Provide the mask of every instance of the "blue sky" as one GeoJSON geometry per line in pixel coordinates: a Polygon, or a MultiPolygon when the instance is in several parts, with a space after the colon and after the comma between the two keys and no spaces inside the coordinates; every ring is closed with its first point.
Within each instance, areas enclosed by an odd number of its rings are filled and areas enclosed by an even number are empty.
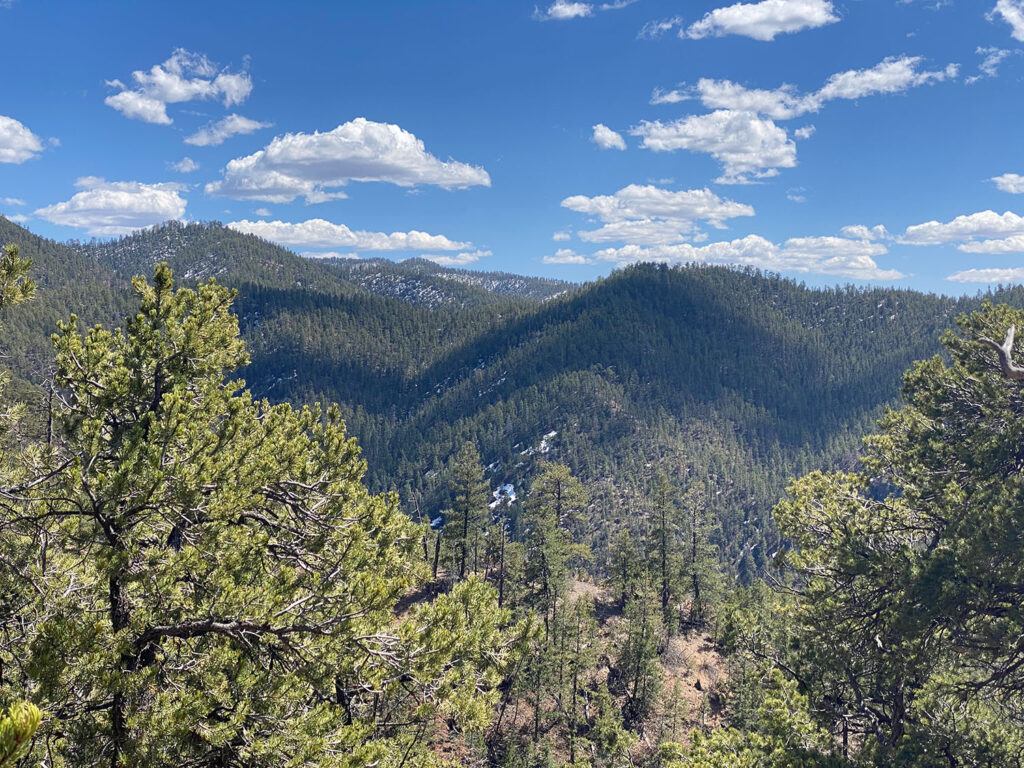
{"type": "Polygon", "coordinates": [[[952,293],[973,292],[991,282],[1024,282],[1024,0],[767,0],[735,4],[714,0],[488,1],[90,3],[30,0],[0,0],[0,67],[0,212],[47,236],[61,239],[115,236],[168,219],[217,220],[281,243],[299,253],[401,258],[424,255],[441,263],[584,280],[637,260],[747,264],[819,284],[874,282],[952,293]]]}

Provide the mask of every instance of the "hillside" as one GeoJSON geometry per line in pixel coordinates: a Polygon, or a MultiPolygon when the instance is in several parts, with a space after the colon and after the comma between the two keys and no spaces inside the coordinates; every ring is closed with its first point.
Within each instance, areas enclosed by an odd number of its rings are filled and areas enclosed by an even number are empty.
{"type": "Polygon", "coordinates": [[[446,268],[422,258],[413,258],[398,263],[382,259],[332,259],[323,261],[324,265],[343,278],[375,294],[399,299],[420,306],[436,309],[448,306],[469,307],[501,302],[508,299],[548,300],[576,288],[573,284],[562,281],[497,272],[483,272],[446,268]]]}
{"type": "MultiPolygon", "coordinates": [[[[41,289],[38,300],[10,317],[2,348],[19,379],[41,383],[46,375],[49,333],[75,307],[87,322],[111,323],[127,307],[127,283],[133,274],[151,274],[155,263],[166,260],[185,283],[213,277],[240,290],[236,310],[253,362],[242,374],[255,394],[277,400],[338,401],[370,464],[370,487],[398,489],[407,508],[432,515],[447,503],[443,469],[466,439],[478,443],[492,485],[525,483],[541,459],[557,458],[570,464],[597,491],[588,533],[601,569],[611,535],[623,525],[643,531],[646,489],[657,466],[679,476],[711,478],[718,491],[713,504],[720,526],[715,538],[728,565],[748,570],[762,566],[776,539],[767,516],[788,478],[813,467],[851,464],[862,436],[898,393],[901,374],[912,361],[935,354],[939,335],[957,314],[979,303],[891,289],[810,289],[776,276],[719,268],[640,265],[571,291],[552,281],[445,270],[427,262],[333,262],[308,260],[264,241],[215,225],[169,224],[108,243],[62,244],[41,239],[0,217],[0,243],[16,242],[34,262],[41,289]]],[[[999,297],[1021,306],[1023,296],[1015,290],[999,297]]]]}

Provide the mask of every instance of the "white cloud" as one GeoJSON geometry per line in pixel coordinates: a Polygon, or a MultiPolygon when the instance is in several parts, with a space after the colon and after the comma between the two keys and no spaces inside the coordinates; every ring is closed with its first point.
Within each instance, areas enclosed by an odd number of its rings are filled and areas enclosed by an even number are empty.
{"type": "Polygon", "coordinates": [[[472,249],[472,243],[453,241],[442,235],[433,235],[419,231],[384,233],[352,230],[344,224],[337,224],[318,218],[296,223],[280,221],[256,221],[242,220],[229,223],[228,227],[240,232],[253,235],[284,246],[303,248],[336,248],[343,247],[369,251],[455,251],[472,249]]]}
{"type": "Polygon", "coordinates": [[[1024,0],[998,0],[996,4],[987,15],[987,19],[991,21],[998,16],[1011,26],[1011,35],[1015,40],[1024,41],[1024,0]]]}
{"type": "Polygon", "coordinates": [[[758,235],[749,235],[744,238],[698,246],[687,243],[646,248],[634,245],[601,250],[594,254],[595,259],[621,264],[643,261],[653,261],[669,263],[701,263],[752,266],[761,269],[791,273],[822,274],[861,280],[895,280],[905,276],[895,270],[881,270],[872,257],[886,253],[886,248],[880,244],[834,237],[792,238],[780,246],[758,235]]]}
{"type": "Polygon", "coordinates": [[[708,188],[676,192],[649,185],[642,186],[633,184],[623,188],[614,194],[590,197],[578,195],[565,198],[561,204],[564,208],[596,217],[606,223],[611,223],[635,220],[656,219],[692,222],[704,219],[719,229],[724,226],[723,222],[731,218],[755,215],[752,206],[721,198],[708,188]]]}
{"type": "Polygon", "coordinates": [[[0,163],[20,164],[34,157],[43,150],[42,140],[20,122],[12,118],[0,115],[0,163]]]}
{"type": "Polygon", "coordinates": [[[217,66],[203,55],[178,48],[165,62],[153,66],[148,71],[137,70],[132,73],[133,88],[116,79],[107,81],[107,85],[121,90],[105,99],[105,103],[129,118],[157,124],[170,124],[174,121],[167,115],[166,104],[186,102],[199,99],[220,99],[226,108],[243,102],[252,91],[252,81],[246,72],[230,72],[217,66]]]}
{"type": "Polygon", "coordinates": [[[534,18],[541,21],[554,20],[566,20],[590,16],[593,14],[593,7],[589,3],[577,2],[569,2],[566,0],[556,0],[550,6],[543,10],[539,8],[535,8],[534,13],[534,18]]]}
{"type": "Polygon", "coordinates": [[[261,208],[257,208],[254,212],[255,215],[263,217],[268,217],[272,215],[271,211],[268,208],[262,207],[261,208]]]}
{"type": "Polygon", "coordinates": [[[704,221],[716,228],[725,228],[724,222],[733,217],[754,216],[754,209],[748,205],[721,198],[708,189],[701,189],[675,192],[652,186],[629,185],[614,194],[590,197],[578,195],[565,198],[561,204],[564,208],[597,218],[604,224],[599,229],[579,231],[577,237],[586,242],[621,242],[642,245],[666,245],[699,238],[697,222],[704,221]]]}
{"type": "Polygon", "coordinates": [[[955,64],[948,64],[944,70],[919,72],[917,68],[923,58],[903,56],[887,58],[872,68],[861,70],[851,70],[841,73],[833,74],[815,96],[822,101],[837,99],[852,100],[879,93],[893,93],[933,82],[940,82],[957,77],[959,67],[955,64]]]}
{"type": "Polygon", "coordinates": [[[1012,173],[1007,173],[999,176],[993,177],[991,179],[1001,191],[1013,194],[1020,194],[1024,193],[1024,176],[1012,173]]]}
{"type": "Polygon", "coordinates": [[[2,197],[0,200],[0,204],[7,206],[23,206],[26,204],[24,200],[18,198],[8,197],[2,197]]]}
{"type": "Polygon", "coordinates": [[[209,124],[201,128],[194,134],[184,139],[185,143],[198,146],[215,146],[219,145],[232,136],[249,134],[261,129],[271,127],[272,123],[261,122],[236,114],[231,114],[218,121],[209,124]]]}
{"type": "Polygon", "coordinates": [[[171,183],[146,184],[134,181],[122,182],[108,182],[98,177],[83,177],[75,183],[81,191],[74,194],[70,200],[36,210],[35,215],[53,224],[84,229],[88,234],[96,236],[117,236],[172,219],[181,219],[185,214],[186,202],[179,194],[184,189],[182,185],[171,183]]]}
{"type": "Polygon", "coordinates": [[[963,252],[979,254],[1015,254],[1024,253],[1024,234],[1017,234],[1005,238],[967,242],[956,247],[963,252]]]}
{"type": "Polygon", "coordinates": [[[586,264],[593,262],[585,256],[577,253],[570,249],[558,249],[554,255],[545,255],[542,260],[544,264],[586,264]]]}
{"type": "Polygon", "coordinates": [[[382,181],[406,187],[429,184],[448,189],[459,189],[477,185],[490,186],[490,177],[483,168],[451,160],[442,161],[426,151],[423,141],[396,125],[369,121],[363,118],[358,118],[325,133],[297,133],[275,138],[267,147],[253,154],[230,161],[226,167],[223,180],[209,184],[205,188],[208,194],[278,203],[290,202],[299,196],[305,196],[308,203],[319,200],[327,188],[343,186],[350,181],[382,181]]]}
{"type": "Polygon", "coordinates": [[[680,16],[676,16],[665,19],[647,22],[638,33],[637,37],[641,39],[655,39],[674,28],[682,25],[684,19],[680,16]]]}
{"type": "Polygon", "coordinates": [[[191,158],[186,156],[179,161],[169,165],[171,169],[180,173],[190,173],[200,169],[200,164],[191,158]]]}
{"type": "Polygon", "coordinates": [[[474,251],[459,253],[453,256],[433,254],[422,254],[422,258],[429,260],[439,265],[449,267],[454,267],[465,266],[475,262],[482,258],[491,256],[492,252],[488,250],[478,250],[474,251]]]}
{"type": "Polygon", "coordinates": [[[797,188],[792,188],[787,191],[787,199],[793,202],[800,203],[806,202],[807,198],[805,189],[801,187],[795,187],[797,188]]]}
{"type": "Polygon", "coordinates": [[[555,242],[565,242],[571,240],[571,233],[564,231],[555,232],[552,236],[552,240],[555,242]]]}
{"type": "Polygon", "coordinates": [[[966,78],[965,83],[972,84],[986,77],[993,78],[998,75],[998,69],[1001,64],[1006,58],[1020,52],[990,46],[988,47],[979,47],[975,50],[977,54],[983,56],[983,60],[979,65],[979,70],[980,74],[966,78]]]}
{"type": "MultiPolygon", "coordinates": [[[[787,120],[820,110],[829,100],[855,99],[875,94],[900,92],[922,85],[955,78],[958,66],[952,63],[941,70],[921,71],[922,57],[888,57],[873,67],[833,74],[818,91],[802,95],[793,85],[784,84],[774,90],[750,89],[733,81],[702,78],[692,89],[682,86],[669,91],[654,89],[651,104],[675,103],[697,97],[704,106],[715,111],[704,115],[687,117],[671,123],[643,122],[631,132],[643,138],[642,146],[655,151],[685,150],[709,153],[724,165],[724,173],[717,183],[745,183],[777,175],[778,169],[796,166],[796,146],[785,131],[775,124],[774,120],[787,120]]],[[[794,130],[795,139],[808,139],[816,130],[812,124],[794,130]]]]}
{"type": "Polygon", "coordinates": [[[23,224],[29,221],[30,217],[25,215],[19,214],[14,215],[5,215],[5,218],[14,223],[23,224]]]}
{"type": "Polygon", "coordinates": [[[749,111],[776,120],[787,120],[820,110],[826,102],[839,99],[853,100],[876,94],[901,92],[922,85],[944,81],[955,77],[958,71],[957,65],[951,64],[941,70],[921,71],[922,57],[888,57],[873,67],[832,74],[819,91],[801,95],[793,85],[785,84],[773,90],[751,89],[729,80],[701,79],[691,91],[679,90],[666,93],[655,90],[655,95],[662,99],[693,96],[699,98],[704,106],[710,109],[749,111]]]}
{"type": "Polygon", "coordinates": [[[845,237],[860,240],[882,240],[891,238],[884,225],[877,225],[870,228],[865,225],[850,225],[842,227],[841,232],[845,237]]]}
{"type": "Polygon", "coordinates": [[[715,181],[719,183],[750,183],[754,179],[768,178],[777,175],[779,168],[795,167],[796,163],[796,148],[794,142],[772,120],[762,118],[751,112],[728,110],[718,110],[708,114],[688,117],[668,123],[644,121],[631,132],[642,138],[642,146],[653,151],[673,151],[681,149],[709,154],[723,165],[724,175],[715,181]]]}
{"type": "Polygon", "coordinates": [[[740,35],[763,41],[770,41],[780,34],[794,33],[805,29],[816,28],[840,21],[830,0],[764,0],[757,3],[739,3],[710,11],[700,20],[692,25],[679,36],[696,39],[729,35],[740,35]]]}
{"type": "MultiPolygon", "coordinates": [[[[949,222],[943,223],[932,221],[908,227],[900,239],[902,243],[914,245],[941,245],[953,243],[962,243],[958,248],[970,252],[996,252],[988,249],[1001,247],[991,244],[983,245],[975,241],[1004,240],[1011,237],[1024,235],[1024,217],[1009,211],[999,214],[989,210],[960,216],[949,222]]],[[[1015,247],[1004,243],[1003,247],[1015,247]]]]}
{"type": "Polygon", "coordinates": [[[601,148],[606,150],[610,149],[625,150],[626,146],[625,142],[622,136],[618,133],[604,125],[599,123],[593,126],[593,132],[591,140],[601,148]]]}
{"type": "Polygon", "coordinates": [[[692,99],[693,95],[689,90],[680,88],[667,91],[660,88],[655,88],[652,93],[649,103],[652,105],[673,104],[692,99]]]}
{"type": "Polygon", "coordinates": [[[1024,268],[987,268],[985,269],[970,269],[949,275],[945,280],[962,283],[1003,284],[1015,284],[1024,283],[1024,268]]]}
{"type": "Polygon", "coordinates": [[[815,110],[817,106],[812,97],[799,95],[794,86],[785,84],[774,90],[748,89],[741,85],[728,80],[718,80],[701,78],[694,91],[704,106],[710,109],[722,109],[752,112],[774,119],[789,119],[815,110]]]}

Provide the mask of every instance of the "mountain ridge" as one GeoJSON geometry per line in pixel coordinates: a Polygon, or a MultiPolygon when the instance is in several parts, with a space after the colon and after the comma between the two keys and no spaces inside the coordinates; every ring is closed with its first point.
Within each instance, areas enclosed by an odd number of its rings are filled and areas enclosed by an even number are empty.
{"type": "MultiPolygon", "coordinates": [[[[550,291],[550,296],[503,294],[441,276],[451,271],[422,260],[334,264],[306,258],[219,225],[170,224],[107,243],[62,244],[44,240],[0,218],[0,242],[16,242],[35,260],[41,287],[39,300],[11,314],[3,346],[9,365],[24,383],[44,380],[49,332],[74,307],[85,307],[83,322],[119,323],[129,305],[128,280],[167,260],[185,285],[213,276],[239,290],[235,308],[253,362],[239,374],[257,396],[303,403],[337,401],[369,461],[372,488],[398,490],[409,508],[431,515],[447,503],[445,473],[450,458],[467,439],[478,443],[493,485],[527,483],[541,460],[564,460],[599,490],[589,536],[606,543],[615,527],[641,525],[621,509],[641,510],[653,470],[662,466],[681,478],[714,475],[722,491],[717,546],[733,567],[757,551],[756,569],[776,542],[768,513],[789,477],[820,466],[853,466],[861,439],[886,406],[896,402],[902,373],[912,361],[936,353],[938,337],[958,313],[976,307],[981,299],[943,297],[906,290],[842,287],[818,289],[753,270],[705,266],[636,265],[582,286],[523,282],[524,291],[550,291]],[[363,284],[368,274],[380,283],[374,290],[363,284]]],[[[990,295],[1024,306],[1024,288],[990,295]]]]}

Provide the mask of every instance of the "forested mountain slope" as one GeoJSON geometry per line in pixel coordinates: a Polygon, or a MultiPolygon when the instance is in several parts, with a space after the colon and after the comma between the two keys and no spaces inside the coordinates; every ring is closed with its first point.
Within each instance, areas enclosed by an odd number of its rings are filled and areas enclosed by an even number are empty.
{"type": "Polygon", "coordinates": [[[410,303],[431,308],[449,306],[470,307],[499,302],[511,298],[517,298],[543,301],[566,293],[574,289],[576,285],[562,281],[497,272],[483,272],[446,268],[421,258],[413,258],[398,263],[383,259],[325,259],[325,265],[343,278],[379,295],[397,298],[410,303]]]}
{"type": "MultiPolygon", "coordinates": [[[[882,407],[897,400],[901,374],[912,361],[936,353],[938,336],[957,314],[979,303],[892,289],[810,289],[776,276],[722,268],[639,265],[574,290],[550,281],[475,273],[460,283],[447,271],[420,260],[398,264],[315,261],[221,226],[169,224],[109,243],[63,244],[45,241],[0,218],[0,243],[14,242],[35,262],[40,298],[11,317],[2,346],[9,364],[22,379],[44,382],[49,333],[74,308],[86,322],[110,323],[128,307],[126,288],[133,274],[151,274],[155,263],[167,261],[184,284],[213,277],[241,292],[235,308],[253,361],[242,373],[255,395],[279,400],[339,402],[370,463],[370,487],[399,489],[408,508],[432,515],[446,504],[442,470],[465,440],[477,442],[492,484],[523,482],[543,457],[566,461],[596,489],[590,534],[599,564],[617,522],[638,526],[653,469],[661,467],[674,474],[714,479],[721,554],[732,566],[759,567],[774,544],[767,515],[789,477],[812,468],[849,463],[882,407]]],[[[1019,288],[999,297],[1019,306],[1024,302],[1019,288]]]]}

